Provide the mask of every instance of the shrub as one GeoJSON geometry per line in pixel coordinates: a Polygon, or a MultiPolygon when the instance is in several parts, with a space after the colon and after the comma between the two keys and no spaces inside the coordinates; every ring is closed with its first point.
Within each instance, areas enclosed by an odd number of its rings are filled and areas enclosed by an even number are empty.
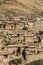
{"type": "Polygon", "coordinates": [[[43,65],[43,60],[36,60],[38,61],[29,62],[31,63],[27,63],[24,65],[43,65]]]}
{"type": "Polygon", "coordinates": [[[17,59],[14,59],[10,61],[9,60],[9,65],[14,64],[18,65],[19,64],[23,61],[22,60],[21,58],[17,59]]]}
{"type": "Polygon", "coordinates": [[[10,41],[7,41],[4,45],[9,46],[7,45],[11,45],[10,41]]]}
{"type": "Polygon", "coordinates": [[[28,28],[26,27],[24,27],[23,30],[28,30],[28,28]]]}
{"type": "Polygon", "coordinates": [[[4,40],[4,41],[5,44],[3,44],[7,46],[12,44],[11,43],[11,42],[6,40],[4,40]]]}

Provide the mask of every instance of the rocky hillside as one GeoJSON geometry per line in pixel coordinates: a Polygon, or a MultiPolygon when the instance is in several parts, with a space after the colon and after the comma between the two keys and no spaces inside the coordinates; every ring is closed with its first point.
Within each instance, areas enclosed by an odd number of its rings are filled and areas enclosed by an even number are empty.
{"type": "Polygon", "coordinates": [[[43,0],[0,0],[0,13],[1,15],[7,11],[11,11],[9,12],[13,11],[14,12],[15,11],[18,15],[18,13],[22,15],[23,14],[41,14],[39,13],[43,12],[43,0]]]}

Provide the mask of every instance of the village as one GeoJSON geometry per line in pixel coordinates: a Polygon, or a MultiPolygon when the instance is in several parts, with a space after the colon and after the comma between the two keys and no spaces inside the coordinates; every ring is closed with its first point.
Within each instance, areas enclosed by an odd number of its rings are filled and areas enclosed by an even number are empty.
{"type": "MultiPolygon", "coordinates": [[[[28,59],[30,63],[31,61],[35,60],[42,58],[43,58],[43,57],[40,56],[41,57],[39,58],[39,54],[40,55],[43,53],[43,18],[41,15],[40,17],[38,16],[35,17],[31,16],[26,17],[22,16],[19,17],[14,17],[10,19],[6,19],[6,18],[2,20],[0,18],[0,57],[1,61],[0,59],[0,65],[11,65],[15,64],[16,65],[16,64],[18,65],[20,62],[21,58],[22,59],[22,63],[19,65],[23,65],[21,64],[25,65],[26,65],[26,64],[28,61],[28,59]],[[13,62],[14,61],[13,58],[14,59],[18,59],[18,60],[18,64],[16,62],[13,62]],[[13,63],[9,63],[12,59],[13,60],[13,61],[12,60],[13,63]]],[[[12,17],[12,14],[11,15],[12,17]]]]}
{"type": "Polygon", "coordinates": [[[0,0],[0,65],[43,65],[43,0],[0,0]]]}

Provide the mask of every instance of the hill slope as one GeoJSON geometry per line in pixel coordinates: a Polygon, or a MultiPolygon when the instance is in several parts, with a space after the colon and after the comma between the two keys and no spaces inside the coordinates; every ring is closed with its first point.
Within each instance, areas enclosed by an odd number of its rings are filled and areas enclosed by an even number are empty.
{"type": "Polygon", "coordinates": [[[43,10],[43,0],[0,0],[0,13],[2,13],[8,10],[9,11],[16,11],[16,12],[20,13],[24,14],[22,13],[27,14],[40,14],[43,10]]]}

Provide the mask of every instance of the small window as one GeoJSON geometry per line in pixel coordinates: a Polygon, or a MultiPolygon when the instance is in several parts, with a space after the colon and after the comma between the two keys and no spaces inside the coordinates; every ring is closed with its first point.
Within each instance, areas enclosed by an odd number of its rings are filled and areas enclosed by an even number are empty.
{"type": "Polygon", "coordinates": [[[4,28],[7,26],[4,24],[3,27],[4,28]]]}

